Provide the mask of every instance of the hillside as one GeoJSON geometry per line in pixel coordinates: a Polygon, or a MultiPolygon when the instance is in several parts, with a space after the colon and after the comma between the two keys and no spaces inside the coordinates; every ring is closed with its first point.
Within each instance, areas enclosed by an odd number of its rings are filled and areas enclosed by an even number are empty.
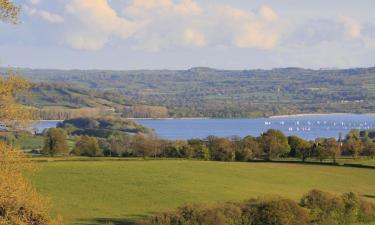
{"type": "Polygon", "coordinates": [[[375,68],[365,68],[338,70],[315,70],[295,68],[290,68],[266,70],[219,70],[208,68],[193,68],[188,70],[148,70],[126,71],[74,70],[65,71],[61,70],[42,70],[18,69],[21,74],[36,82],[49,82],[58,83],[65,82],[96,91],[112,91],[119,95],[128,96],[127,100],[141,104],[163,106],[168,108],[168,116],[175,117],[235,117],[266,116],[301,113],[330,113],[335,112],[366,113],[375,112],[375,68]]]}
{"type": "Polygon", "coordinates": [[[102,92],[78,87],[74,85],[60,82],[60,83],[34,83],[30,91],[18,97],[21,102],[28,105],[40,108],[45,107],[56,107],[56,106],[74,109],[82,108],[87,107],[95,108],[100,107],[104,107],[113,108],[125,105],[131,105],[131,102],[124,97],[123,95],[119,95],[112,92],[102,92]]]}
{"type": "Polygon", "coordinates": [[[115,113],[122,114],[127,117],[164,117],[167,110],[162,107],[146,105],[139,103],[137,103],[124,95],[116,92],[114,90],[102,91],[98,89],[90,89],[70,83],[60,81],[58,82],[47,82],[33,83],[32,87],[29,92],[20,94],[17,99],[23,104],[37,108],[40,116],[43,119],[66,119],[74,117],[87,116],[95,116],[99,114],[108,114],[115,113]]]}

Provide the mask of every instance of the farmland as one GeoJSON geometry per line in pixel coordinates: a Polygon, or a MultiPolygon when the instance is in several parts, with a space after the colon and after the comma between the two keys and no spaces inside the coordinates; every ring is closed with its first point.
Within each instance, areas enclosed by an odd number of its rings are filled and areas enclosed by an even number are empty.
{"type": "Polygon", "coordinates": [[[68,224],[100,224],[110,221],[116,224],[129,224],[133,221],[157,212],[175,208],[186,203],[205,203],[212,204],[218,202],[245,200],[254,197],[276,195],[287,197],[297,200],[305,193],[311,189],[315,188],[335,193],[340,193],[352,191],[364,196],[367,200],[375,202],[375,189],[374,170],[366,169],[326,166],[262,163],[237,163],[215,162],[180,160],[158,160],[146,161],[140,160],[118,161],[76,161],[48,162],[40,163],[40,171],[32,178],[40,192],[50,197],[55,211],[62,215],[68,224]]]}

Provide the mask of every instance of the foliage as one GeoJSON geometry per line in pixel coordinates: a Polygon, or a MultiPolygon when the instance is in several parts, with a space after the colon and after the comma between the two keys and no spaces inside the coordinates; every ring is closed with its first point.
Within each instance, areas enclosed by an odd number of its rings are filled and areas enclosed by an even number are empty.
{"type": "Polygon", "coordinates": [[[250,136],[246,136],[242,141],[241,140],[240,147],[236,149],[236,153],[235,156],[237,161],[244,161],[244,162],[256,159],[257,158],[261,158],[262,156],[262,150],[260,145],[257,139],[250,136]]]}
{"type": "Polygon", "coordinates": [[[52,220],[48,213],[49,205],[47,201],[39,195],[33,187],[29,180],[25,177],[25,173],[29,174],[34,170],[30,162],[22,152],[9,145],[6,144],[0,141],[0,219],[0,223],[5,225],[10,224],[18,225],[33,224],[45,225],[50,224],[61,224],[61,222],[52,220]]]}
{"type": "Polygon", "coordinates": [[[290,150],[290,146],[289,146],[287,137],[280,131],[273,129],[269,129],[269,130],[261,135],[260,140],[261,145],[266,159],[269,160],[273,158],[275,158],[288,154],[290,150]]]}
{"type": "MultiPolygon", "coordinates": [[[[368,211],[361,207],[362,202],[366,204],[374,205],[361,199],[355,193],[346,193],[341,196],[336,196],[317,190],[312,190],[302,198],[300,206],[294,201],[277,197],[261,199],[252,199],[243,203],[225,203],[214,206],[194,205],[190,205],[179,207],[176,211],[164,213],[154,216],[139,222],[138,225],[194,225],[198,224],[211,225],[348,225],[353,223],[362,221],[360,215],[364,213],[368,214],[368,211]]],[[[374,214],[375,210],[371,209],[371,213],[374,214]]]]}
{"type": "Polygon", "coordinates": [[[97,137],[106,138],[119,132],[125,133],[124,132],[136,133],[140,132],[145,133],[149,133],[151,130],[143,126],[138,124],[132,120],[128,120],[117,117],[111,117],[106,117],[92,118],[86,117],[82,117],[71,119],[65,120],[57,125],[57,127],[64,129],[72,135],[80,135],[78,136],[84,135],[97,137]]]}
{"type": "Polygon", "coordinates": [[[63,129],[57,128],[49,128],[45,135],[45,141],[44,146],[41,153],[46,154],[52,156],[58,155],[60,154],[65,155],[69,153],[69,149],[66,141],[67,137],[63,129]]]}
{"type": "Polygon", "coordinates": [[[214,136],[210,136],[208,137],[207,138],[207,146],[210,151],[211,158],[214,160],[219,161],[231,161],[235,160],[235,151],[233,143],[228,139],[224,138],[219,138],[214,136]]]}
{"type": "Polygon", "coordinates": [[[92,157],[99,156],[102,154],[99,147],[98,141],[95,137],[83,136],[76,142],[76,144],[73,150],[73,154],[81,156],[87,156],[92,157]]]}
{"type": "Polygon", "coordinates": [[[371,159],[375,159],[375,143],[371,141],[367,141],[362,145],[364,145],[363,150],[363,154],[366,156],[370,157],[371,159]]]}
{"type": "Polygon", "coordinates": [[[298,157],[302,159],[302,161],[303,161],[307,160],[305,159],[311,156],[311,152],[312,148],[311,143],[299,137],[295,136],[292,136],[288,137],[288,142],[290,146],[291,150],[290,154],[289,155],[294,157],[298,157]]]}
{"type": "Polygon", "coordinates": [[[301,206],[306,207],[310,212],[311,219],[313,224],[322,225],[344,225],[351,224],[354,222],[363,222],[370,221],[363,219],[370,217],[374,218],[375,212],[375,205],[362,199],[357,195],[353,193],[346,193],[340,196],[335,195],[325,192],[318,190],[312,190],[304,196],[301,200],[301,206]],[[366,205],[367,209],[366,210],[364,206],[366,205]]]}
{"type": "Polygon", "coordinates": [[[32,111],[29,109],[17,103],[15,99],[16,95],[21,92],[28,89],[30,87],[30,83],[17,75],[10,71],[7,77],[0,75],[0,121],[5,122],[13,126],[14,121],[21,122],[27,121],[33,117],[32,111]]]}
{"type": "Polygon", "coordinates": [[[14,4],[11,0],[0,0],[0,21],[16,24],[14,23],[18,23],[18,19],[20,12],[20,8],[14,4]]]}
{"type": "Polygon", "coordinates": [[[353,130],[352,130],[347,134],[345,142],[343,146],[343,151],[345,151],[349,153],[355,160],[361,154],[362,150],[362,144],[361,139],[360,130],[355,129],[353,130]]]}
{"type": "MultiPolygon", "coordinates": [[[[31,164],[28,160],[25,155],[13,146],[13,137],[6,138],[7,144],[0,140],[0,224],[13,224],[17,225],[34,224],[44,225],[54,223],[48,214],[48,205],[45,200],[41,198],[25,175],[31,168],[31,164]]],[[[20,122],[25,121],[30,119],[32,114],[24,107],[15,102],[15,95],[20,91],[27,89],[30,86],[28,82],[10,72],[9,77],[0,77],[0,120],[9,123],[20,122]]],[[[10,6],[11,2],[7,1],[0,1],[1,16],[12,16],[17,14],[9,12],[11,14],[3,14],[4,6],[11,10],[10,6]]],[[[9,18],[12,20],[15,18],[9,18]]]]}

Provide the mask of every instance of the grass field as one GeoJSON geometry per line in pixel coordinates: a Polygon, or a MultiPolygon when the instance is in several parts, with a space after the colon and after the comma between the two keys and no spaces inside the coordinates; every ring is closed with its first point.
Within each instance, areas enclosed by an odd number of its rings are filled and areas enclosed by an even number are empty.
{"type": "Polygon", "coordinates": [[[39,163],[41,170],[32,179],[41,192],[50,196],[55,211],[63,215],[66,222],[70,224],[98,224],[112,221],[116,224],[128,224],[133,220],[187,203],[212,203],[226,201],[239,201],[254,197],[268,195],[280,195],[298,200],[304,193],[313,188],[338,193],[353,191],[367,197],[368,200],[375,202],[375,170],[366,169],[310,165],[288,164],[258,163],[233,163],[167,160],[138,161],[106,161],[76,162],[72,161],[39,163]]]}
{"type": "Polygon", "coordinates": [[[41,149],[43,146],[44,141],[44,137],[40,136],[21,136],[20,138],[16,139],[15,144],[21,148],[24,149],[41,149]]]}

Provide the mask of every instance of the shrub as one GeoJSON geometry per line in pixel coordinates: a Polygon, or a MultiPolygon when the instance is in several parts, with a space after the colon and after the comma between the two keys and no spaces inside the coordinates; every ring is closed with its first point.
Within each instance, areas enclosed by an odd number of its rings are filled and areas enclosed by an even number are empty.
{"type": "Polygon", "coordinates": [[[291,200],[285,199],[271,199],[267,200],[251,200],[247,203],[245,205],[243,209],[243,219],[247,222],[243,224],[258,225],[309,225],[309,216],[306,210],[301,207],[295,202],[291,200]]]}

